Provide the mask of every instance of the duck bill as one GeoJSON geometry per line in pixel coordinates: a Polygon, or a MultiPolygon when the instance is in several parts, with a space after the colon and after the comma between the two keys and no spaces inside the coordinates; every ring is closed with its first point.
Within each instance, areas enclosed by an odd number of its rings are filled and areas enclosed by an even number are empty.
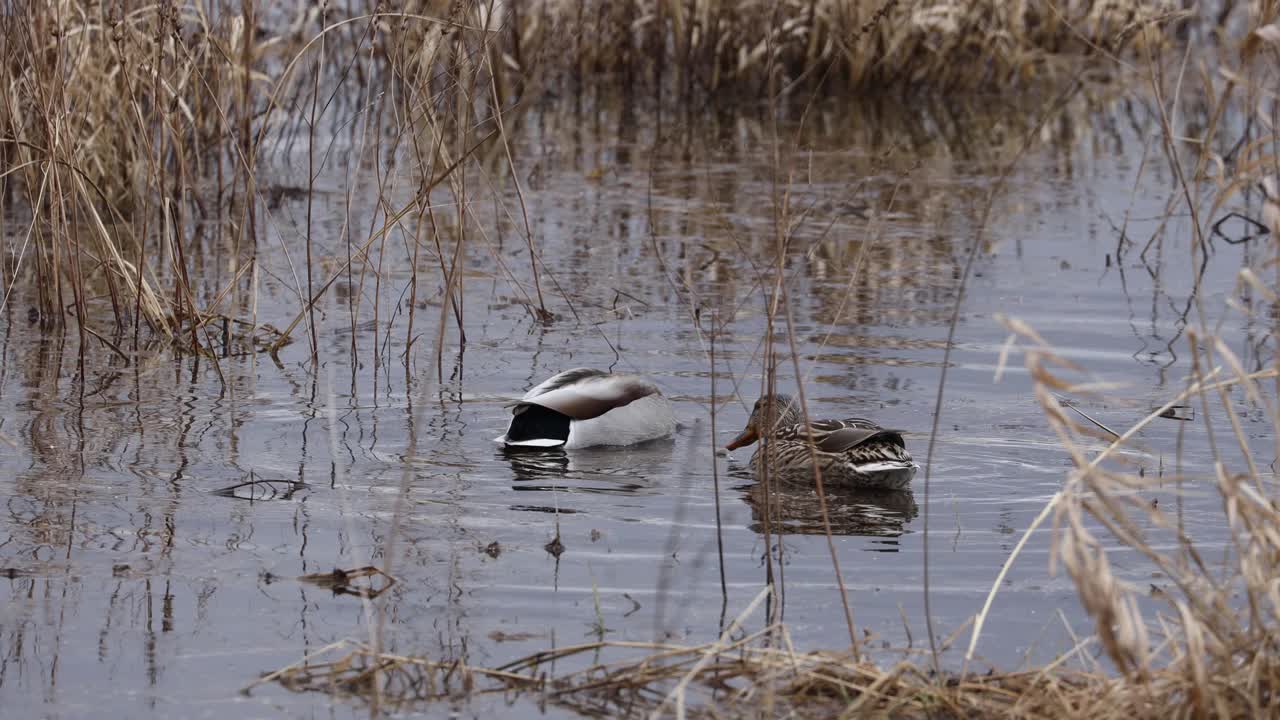
{"type": "Polygon", "coordinates": [[[733,450],[753,443],[758,440],[758,434],[753,425],[749,425],[741,433],[725,446],[727,450],[733,450]]]}

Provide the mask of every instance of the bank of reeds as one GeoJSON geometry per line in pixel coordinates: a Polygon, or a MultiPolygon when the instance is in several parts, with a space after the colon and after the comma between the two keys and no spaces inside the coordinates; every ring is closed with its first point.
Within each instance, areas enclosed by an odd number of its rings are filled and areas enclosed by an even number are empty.
{"type": "Polygon", "coordinates": [[[1151,92],[1160,109],[1160,146],[1173,170],[1174,190],[1167,217],[1150,238],[1118,238],[1121,252],[1138,252],[1137,242],[1158,243],[1184,254],[1183,268],[1196,281],[1180,317],[1185,333],[1184,389],[1119,434],[1065,408],[1060,397],[1114,397],[1121,390],[1092,375],[1018,318],[1005,318],[1011,345],[1021,345],[1040,405],[1073,464],[1061,490],[1049,500],[1033,527],[1052,517],[1055,533],[1054,560],[1075,582],[1081,602],[1096,623],[1096,641],[1132,691],[1152,697],[1153,713],[1182,717],[1269,717],[1280,711],[1280,497],[1273,463],[1280,452],[1280,352],[1262,349],[1247,367],[1237,352],[1242,340],[1230,329],[1258,324],[1272,345],[1280,336],[1276,310],[1280,295],[1280,206],[1272,188],[1280,165],[1274,60],[1280,50],[1280,29],[1271,6],[1269,24],[1253,30],[1243,44],[1243,64],[1215,75],[1201,74],[1192,89],[1201,94],[1208,119],[1190,143],[1170,111],[1172,97],[1186,90],[1186,78],[1148,57],[1144,65],[1151,92]],[[1208,491],[1220,502],[1225,549],[1189,532],[1176,508],[1160,507],[1150,492],[1172,487],[1176,494],[1208,491]],[[1176,447],[1158,450],[1173,457],[1172,473],[1151,473],[1119,459],[1122,449],[1140,456],[1153,451],[1136,440],[1149,424],[1180,420],[1176,447]],[[1206,287],[1203,270],[1222,242],[1254,243],[1246,264],[1236,273],[1234,287],[1206,287]],[[1160,587],[1140,588],[1115,578],[1108,556],[1108,547],[1126,547],[1145,559],[1165,581],[1160,587]],[[1212,471],[1206,478],[1183,475],[1186,447],[1204,448],[1212,471]],[[1246,198],[1250,211],[1245,233],[1235,239],[1221,232],[1222,224],[1246,198]],[[1141,597],[1155,598],[1157,611],[1143,610],[1141,597]],[[1260,431],[1271,436],[1270,442],[1251,441],[1260,431]],[[1188,220],[1169,222],[1176,212],[1188,220]]]}
{"type": "MultiPolygon", "coordinates": [[[[136,346],[139,330],[208,356],[275,348],[308,329],[315,349],[314,305],[341,276],[351,287],[353,329],[365,286],[377,286],[393,235],[415,267],[410,289],[415,290],[422,246],[432,248],[442,275],[451,279],[464,240],[438,229],[428,201],[434,189],[449,188],[458,207],[465,206],[465,188],[453,177],[458,167],[502,132],[490,105],[498,102],[487,53],[497,29],[487,26],[482,6],[470,2],[433,15],[302,8],[296,18],[267,3],[153,3],[135,7],[97,3],[38,2],[9,7],[0,41],[0,83],[5,90],[0,116],[6,244],[4,283],[6,303],[20,300],[45,327],[73,326],[119,354],[130,329],[136,346]],[[297,295],[298,316],[282,330],[260,325],[256,319],[259,247],[279,243],[292,272],[282,282],[297,295]],[[315,207],[322,177],[345,179],[347,249],[337,269],[322,269],[313,251],[315,207]],[[414,169],[392,193],[380,157],[398,157],[414,169]],[[372,187],[374,218],[351,216],[351,196],[362,187],[372,187]],[[297,198],[305,198],[305,217],[274,218],[272,211],[297,198]]],[[[386,313],[373,291],[374,319],[386,313]]],[[[466,211],[452,215],[462,227],[466,211]]]]}
{"type": "Polygon", "coordinates": [[[859,91],[866,92],[1013,90],[1071,74],[1082,56],[1124,54],[1135,42],[1164,43],[1165,33],[1145,34],[1153,25],[1169,27],[1189,17],[1176,2],[1075,0],[1057,3],[931,0],[668,0],[611,3],[562,0],[537,5],[512,16],[512,63],[519,68],[539,63],[581,85],[591,86],[600,74],[616,74],[623,85],[663,86],[685,102],[726,93],[859,91]],[[553,37],[573,37],[568,47],[557,43],[557,58],[543,58],[540,52],[553,37]]]}

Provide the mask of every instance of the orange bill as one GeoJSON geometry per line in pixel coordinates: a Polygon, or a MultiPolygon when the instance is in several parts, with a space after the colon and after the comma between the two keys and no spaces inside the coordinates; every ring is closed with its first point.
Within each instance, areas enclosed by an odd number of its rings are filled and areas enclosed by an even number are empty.
{"type": "Polygon", "coordinates": [[[726,446],[726,450],[733,450],[743,446],[750,445],[758,440],[758,434],[753,425],[749,425],[743,431],[726,446]]]}

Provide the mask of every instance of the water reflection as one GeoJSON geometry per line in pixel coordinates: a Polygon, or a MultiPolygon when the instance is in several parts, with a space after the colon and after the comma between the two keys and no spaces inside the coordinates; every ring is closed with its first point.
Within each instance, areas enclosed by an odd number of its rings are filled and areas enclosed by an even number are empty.
{"type": "Polygon", "coordinates": [[[627,495],[648,495],[658,492],[659,479],[665,475],[665,467],[670,461],[674,444],[669,438],[624,448],[599,448],[570,451],[501,448],[497,455],[512,468],[512,490],[530,492],[561,491],[576,493],[627,495]]]}
{"type": "MultiPolygon", "coordinates": [[[[515,448],[502,448],[499,453],[511,465],[514,481],[534,481],[549,478],[563,477],[569,470],[569,458],[567,453],[557,450],[527,450],[515,448]]],[[[522,489],[518,484],[514,489],[522,489]]]]}
{"type": "MultiPolygon", "coordinates": [[[[827,509],[832,535],[839,535],[896,538],[908,533],[907,526],[918,514],[919,509],[911,490],[886,492],[842,489],[827,489],[826,494],[827,509]]],[[[768,493],[761,482],[744,487],[744,499],[751,508],[752,520],[749,527],[753,532],[764,533],[767,521],[773,534],[819,535],[825,532],[819,495],[812,488],[788,486],[770,487],[768,493]]],[[[876,547],[881,551],[897,552],[896,544],[876,547]]]]}

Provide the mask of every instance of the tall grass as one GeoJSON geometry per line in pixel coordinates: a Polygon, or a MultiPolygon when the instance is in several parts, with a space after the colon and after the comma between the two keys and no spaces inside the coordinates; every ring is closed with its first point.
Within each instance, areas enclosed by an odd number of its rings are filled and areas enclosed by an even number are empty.
{"type": "MultiPolygon", "coordinates": [[[[483,6],[458,4],[453,15],[434,17],[405,13],[284,16],[270,5],[157,3],[130,8],[87,3],[39,2],[18,7],[0,39],[4,96],[0,127],[5,156],[4,212],[25,228],[12,234],[5,283],[6,302],[29,297],[45,327],[61,328],[69,321],[118,353],[130,329],[136,346],[140,331],[214,358],[234,340],[217,329],[248,326],[240,342],[253,348],[278,348],[302,324],[316,349],[314,305],[341,273],[321,277],[314,251],[313,206],[319,178],[336,174],[335,145],[351,157],[345,180],[355,188],[371,182],[360,174],[372,163],[377,214],[366,228],[346,227],[348,283],[380,283],[391,237],[413,237],[408,255],[416,259],[425,239],[405,224],[410,217],[431,220],[428,198],[493,135],[493,109],[483,91],[491,84],[484,52],[497,33],[481,24],[483,6]],[[256,322],[257,254],[263,243],[278,243],[292,266],[286,283],[297,296],[298,319],[282,330],[262,329],[256,322]],[[392,193],[380,157],[405,155],[410,144],[419,178],[407,204],[392,193]],[[306,195],[306,217],[292,228],[272,212],[293,192],[306,195]],[[279,161],[306,171],[301,177],[280,177],[279,161]],[[306,146],[302,163],[290,159],[299,143],[306,146]]],[[[456,255],[465,244],[466,209],[457,213],[456,255]]],[[[465,208],[465,185],[453,184],[458,207],[465,208]]],[[[435,235],[439,257],[453,237],[435,235]]],[[[362,293],[349,295],[355,317],[362,293]]]]}
{"type": "Polygon", "coordinates": [[[1161,36],[1140,36],[1139,29],[1180,16],[1181,7],[1173,2],[1130,0],[1119,2],[1080,0],[1056,3],[930,0],[742,0],[668,0],[610,3],[563,0],[544,3],[513,17],[512,30],[521,51],[510,59],[517,68],[529,65],[531,55],[578,86],[590,86],[601,73],[615,75],[623,85],[658,85],[683,101],[731,93],[757,94],[774,81],[783,93],[845,90],[876,91],[944,91],[1007,90],[1070,74],[1080,55],[1106,56],[1124,52],[1136,41],[1163,43],[1161,36]],[[556,61],[538,57],[553,28],[575,39],[567,53],[558,45],[556,61]]]}

